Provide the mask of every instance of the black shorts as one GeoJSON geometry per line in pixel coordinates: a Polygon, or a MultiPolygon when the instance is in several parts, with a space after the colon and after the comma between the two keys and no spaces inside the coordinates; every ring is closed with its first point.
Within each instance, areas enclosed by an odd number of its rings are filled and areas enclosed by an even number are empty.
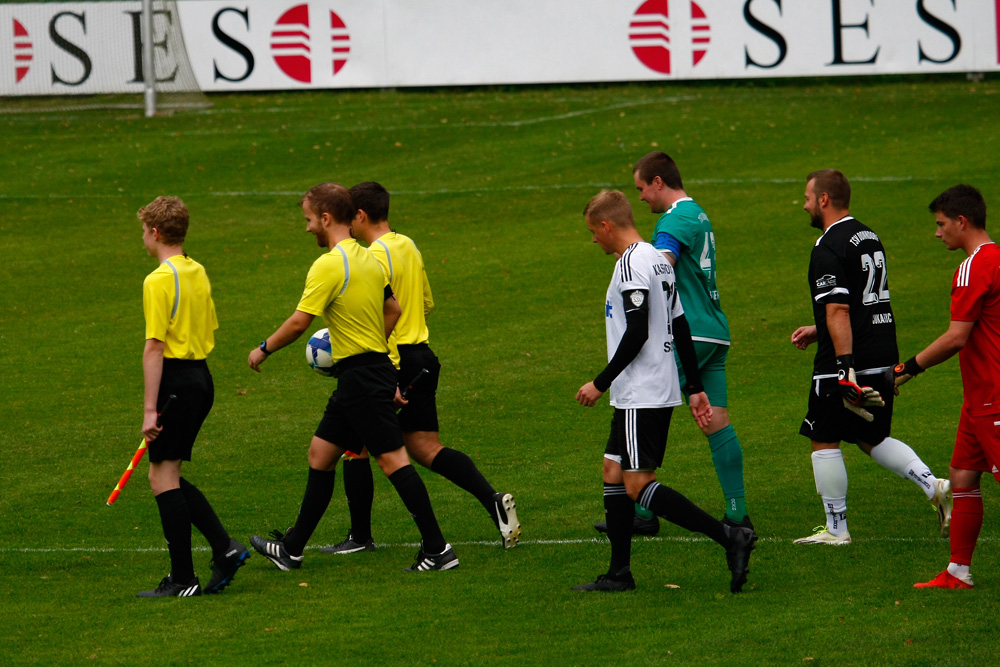
{"type": "Polygon", "coordinates": [[[405,389],[425,368],[430,372],[423,378],[407,393],[408,404],[399,411],[398,418],[401,430],[405,433],[420,431],[438,432],[439,428],[436,404],[436,394],[441,366],[437,358],[427,343],[412,345],[399,345],[400,365],[398,380],[400,388],[405,389]]]}
{"type": "Polygon", "coordinates": [[[396,385],[396,371],[386,354],[374,353],[366,353],[350,357],[338,363],[336,370],[338,385],[328,402],[324,415],[314,435],[345,450],[360,452],[365,448],[376,457],[403,447],[403,440],[395,412],[394,400],[396,385]]]}
{"type": "Polygon", "coordinates": [[[891,433],[894,392],[892,384],[886,381],[882,373],[857,376],[858,383],[863,386],[870,386],[880,392],[886,406],[866,408],[873,416],[873,421],[869,423],[853,412],[844,407],[843,399],[837,390],[836,382],[820,383],[813,382],[809,396],[808,413],[802,423],[799,433],[815,442],[830,443],[843,441],[854,444],[864,443],[871,446],[877,445],[891,433]]]}
{"type": "Polygon", "coordinates": [[[149,460],[154,463],[171,460],[190,461],[194,442],[214,402],[214,383],[205,360],[184,360],[165,358],[158,397],[157,410],[161,412],[170,395],[176,396],[166,413],[161,418],[162,432],[147,446],[149,460]]]}
{"type": "Polygon", "coordinates": [[[615,409],[612,419],[611,429],[604,457],[619,462],[623,471],[651,471],[660,467],[663,461],[673,407],[643,409],[615,409]]]}

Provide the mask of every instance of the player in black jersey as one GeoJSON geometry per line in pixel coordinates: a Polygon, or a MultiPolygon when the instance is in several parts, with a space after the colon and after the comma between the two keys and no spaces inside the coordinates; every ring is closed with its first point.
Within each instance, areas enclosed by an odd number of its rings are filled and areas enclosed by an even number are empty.
{"type": "Polygon", "coordinates": [[[839,442],[853,442],[884,467],[917,484],[937,508],[942,532],[947,531],[951,510],[950,484],[947,479],[938,479],[909,446],[891,437],[893,386],[886,380],[886,371],[898,362],[895,323],[890,302],[886,254],[878,235],[849,214],[850,185],[842,173],[831,168],[811,173],[807,179],[804,208],[810,216],[812,225],[823,232],[812,251],[809,274],[815,325],[797,328],[790,341],[800,350],[817,341],[807,415],[799,432],[812,440],[812,461],[817,491],[821,495],[826,513],[826,525],[817,527],[812,535],[794,541],[798,544],[849,544],[851,539],[846,520],[847,474],[839,442]]]}

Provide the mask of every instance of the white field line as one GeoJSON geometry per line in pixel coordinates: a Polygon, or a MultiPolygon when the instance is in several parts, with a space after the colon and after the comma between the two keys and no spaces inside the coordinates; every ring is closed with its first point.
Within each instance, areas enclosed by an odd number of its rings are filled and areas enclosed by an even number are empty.
{"type": "MultiPolygon", "coordinates": [[[[392,191],[392,195],[407,196],[459,195],[465,194],[587,189],[618,187],[631,191],[633,184],[609,183],[575,183],[571,184],[488,186],[469,188],[401,189],[392,191]]],[[[52,192],[43,194],[22,194],[0,193],[0,200],[57,200],[94,199],[120,199],[134,195],[123,193],[68,194],[52,192]]],[[[301,196],[302,190],[248,190],[244,191],[216,191],[181,193],[182,198],[209,197],[250,197],[301,196]]],[[[727,179],[687,179],[687,183],[709,185],[725,184],[732,185],[755,184],[802,184],[803,178],[729,178],[727,179]]],[[[941,179],[937,177],[887,176],[870,177],[851,177],[851,182],[889,183],[900,182],[935,182],[941,179]]]]}
{"type": "MultiPolygon", "coordinates": [[[[42,548],[24,547],[16,548],[6,547],[0,549],[0,553],[130,553],[167,552],[167,547],[144,547],[124,548],[102,547],[56,547],[42,548]]],[[[947,542],[947,538],[935,537],[873,537],[856,539],[855,544],[862,545],[866,543],[903,543],[926,544],[947,542]]],[[[540,545],[607,544],[606,539],[601,537],[592,538],[521,540],[520,545],[540,545]]],[[[687,543],[712,542],[708,537],[694,537],[673,536],[669,537],[636,537],[633,541],[675,543],[687,543]]],[[[475,540],[449,543],[454,547],[473,546],[500,547],[498,540],[475,540]]],[[[420,543],[384,543],[378,542],[376,547],[392,549],[401,548],[411,549],[420,547],[420,543]]],[[[792,544],[794,537],[760,537],[757,543],[792,544]]],[[[991,543],[1000,541],[1000,537],[981,536],[978,543],[991,543]]],[[[193,551],[210,551],[208,546],[193,547],[193,551]]],[[[317,550],[327,545],[311,545],[306,550],[317,550]]],[[[852,546],[844,545],[842,549],[847,552],[852,546]]]]}

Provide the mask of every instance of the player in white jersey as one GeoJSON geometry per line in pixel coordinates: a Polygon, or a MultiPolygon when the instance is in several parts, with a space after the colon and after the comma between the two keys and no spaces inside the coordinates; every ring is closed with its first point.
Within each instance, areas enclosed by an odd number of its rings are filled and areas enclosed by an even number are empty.
{"type": "Polygon", "coordinates": [[[674,489],[657,483],[655,470],[662,464],[672,410],[683,401],[673,351],[675,345],[685,373],[691,413],[700,427],[710,422],[713,410],[701,385],[694,347],[677,290],[674,270],[659,251],[643,241],[635,227],[631,208],[623,192],[603,190],[589,202],[583,214],[594,241],[607,253],[619,256],[604,305],[609,363],[596,378],[579,389],[576,401],[589,408],[608,390],[615,409],[603,464],[604,502],[612,558],[607,572],[595,581],[574,588],[583,591],[622,591],[636,588],[629,564],[634,502],[689,531],[703,533],[725,548],[731,577],[730,591],[740,593],[747,577],[749,558],[757,537],[752,528],[723,525],[674,489]]]}

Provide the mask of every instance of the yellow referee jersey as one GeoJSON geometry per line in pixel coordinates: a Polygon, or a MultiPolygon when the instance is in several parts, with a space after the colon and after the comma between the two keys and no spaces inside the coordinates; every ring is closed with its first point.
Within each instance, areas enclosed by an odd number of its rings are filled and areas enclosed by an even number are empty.
{"type": "Polygon", "coordinates": [[[422,256],[411,238],[395,232],[390,232],[380,237],[371,244],[370,250],[381,265],[400,304],[402,312],[389,341],[393,360],[398,365],[397,345],[428,343],[429,333],[426,323],[426,316],[433,308],[433,299],[422,256]]]}
{"type": "Polygon", "coordinates": [[[299,311],[322,317],[330,333],[333,361],[337,362],[348,357],[368,352],[388,353],[383,310],[385,287],[388,283],[385,273],[369,251],[351,238],[340,242],[314,262],[308,273],[304,292],[297,307],[299,311]]]}
{"type": "Polygon", "coordinates": [[[146,339],[155,339],[164,342],[164,357],[189,360],[204,360],[215,346],[214,332],[218,327],[216,311],[211,295],[211,286],[204,267],[185,255],[178,255],[168,259],[145,278],[143,285],[143,304],[146,326],[146,339]]]}

